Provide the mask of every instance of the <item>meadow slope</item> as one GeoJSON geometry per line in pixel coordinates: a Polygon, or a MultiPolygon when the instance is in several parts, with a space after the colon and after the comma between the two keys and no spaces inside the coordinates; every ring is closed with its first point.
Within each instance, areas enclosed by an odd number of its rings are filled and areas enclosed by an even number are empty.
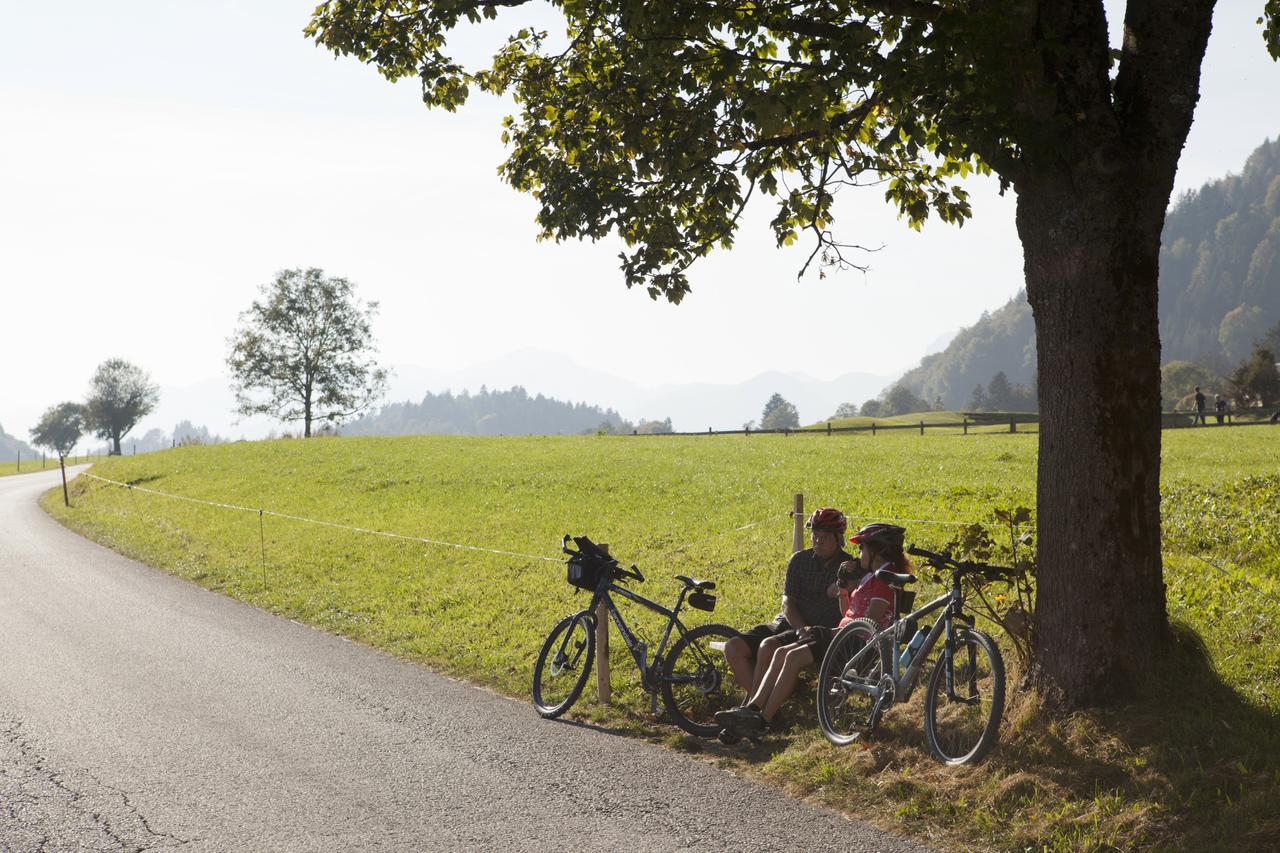
{"type": "MultiPolygon", "coordinates": [[[[92,473],[161,492],[525,555],[513,556],[402,541],[272,517],[175,500],[79,478],[68,511],[48,495],[44,505],[67,525],[130,555],[215,590],[517,696],[526,696],[534,655],[554,620],[586,602],[564,583],[556,547],[562,533],[587,534],[646,571],[643,593],[665,603],[675,596],[674,573],[716,579],[720,604],[714,614],[691,613],[688,619],[744,626],[774,615],[791,538],[790,495],[803,491],[807,506],[836,505],[855,517],[908,519],[909,541],[938,548],[955,532],[945,522],[988,521],[992,509],[1034,505],[1036,435],[928,436],[892,434],[693,437],[328,438],[182,448],[98,464],[92,473]]],[[[1169,615],[1201,636],[1213,666],[1187,653],[1155,675],[1144,704],[1127,714],[1052,716],[1027,691],[1014,691],[1000,749],[981,767],[940,769],[926,755],[917,710],[896,709],[874,745],[835,751],[814,731],[811,712],[798,705],[789,731],[751,752],[690,741],[648,717],[633,665],[614,644],[614,706],[579,703],[576,716],[697,750],[770,777],[799,792],[952,846],[1065,849],[1152,846],[1266,848],[1280,835],[1280,819],[1269,805],[1280,796],[1280,478],[1276,430],[1256,429],[1165,432],[1164,477],[1169,615]]],[[[635,622],[656,641],[657,624],[637,612],[635,622]]]]}

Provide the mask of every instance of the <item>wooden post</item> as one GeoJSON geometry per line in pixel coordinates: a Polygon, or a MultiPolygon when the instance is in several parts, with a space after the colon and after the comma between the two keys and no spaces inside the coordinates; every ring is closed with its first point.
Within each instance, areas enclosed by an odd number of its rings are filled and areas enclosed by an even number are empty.
{"type": "Polygon", "coordinates": [[[832,433],[832,425],[830,421],[828,421],[827,424],[827,434],[829,437],[832,433]]]}
{"type": "Polygon", "coordinates": [[[876,424],[874,420],[873,421],[871,425],[871,430],[873,437],[876,435],[876,424]]]}
{"type": "MultiPolygon", "coordinates": [[[[596,615],[596,655],[598,699],[601,704],[609,704],[611,700],[611,683],[609,659],[609,639],[608,624],[609,612],[603,600],[598,604],[596,615]]],[[[600,544],[600,548],[606,555],[609,551],[609,544],[600,544]]]]}
{"type": "Polygon", "coordinates": [[[1012,414],[1010,417],[1010,433],[1016,433],[1017,429],[1016,428],[1016,419],[1012,414]]]}
{"type": "Polygon", "coordinates": [[[792,552],[793,553],[804,549],[804,499],[802,493],[796,493],[793,497],[793,529],[792,552]]]}
{"type": "Polygon", "coordinates": [[[963,418],[963,431],[964,429],[963,435],[967,435],[968,431],[967,416],[966,414],[963,418]]]}
{"type": "Polygon", "coordinates": [[[920,433],[923,437],[925,430],[925,423],[922,418],[919,425],[920,433]]]}

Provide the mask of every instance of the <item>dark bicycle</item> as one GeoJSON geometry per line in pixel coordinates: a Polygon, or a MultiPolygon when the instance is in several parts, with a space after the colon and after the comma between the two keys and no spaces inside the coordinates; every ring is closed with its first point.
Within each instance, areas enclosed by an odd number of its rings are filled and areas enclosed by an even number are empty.
{"type": "Polygon", "coordinates": [[[917,611],[901,616],[915,596],[904,588],[917,578],[880,568],[875,575],[894,588],[896,600],[892,625],[883,630],[869,619],[856,619],[835,633],[821,664],[817,693],[817,706],[820,728],[831,743],[842,746],[874,731],[883,713],[893,705],[909,700],[929,655],[940,637],[945,641],[930,675],[924,705],[925,736],[936,760],[953,765],[979,762],[996,743],[1004,705],[1005,675],[1001,652],[990,636],[974,627],[974,617],[965,613],[962,580],[975,579],[981,582],[1011,582],[1014,576],[1010,569],[980,563],[956,561],[947,555],[912,547],[906,551],[951,576],[950,590],[917,611]],[[930,630],[918,625],[918,620],[936,610],[942,611],[930,630]]]}
{"type": "Polygon", "coordinates": [[[674,606],[670,610],[620,585],[630,580],[644,582],[644,576],[634,564],[628,570],[588,538],[564,536],[563,547],[572,539],[578,550],[561,547],[568,555],[568,582],[593,593],[588,607],[561,620],[552,630],[542,648],[534,669],[532,689],[533,704],[542,716],[553,719],[568,711],[579,697],[589,677],[596,652],[596,611],[602,600],[641,671],[641,686],[651,695],[655,714],[659,691],[668,714],[682,730],[701,737],[714,737],[720,728],[714,721],[714,712],[734,706],[736,685],[722,653],[724,643],[738,634],[733,629],[721,624],[707,624],[689,630],[678,618],[683,605],[710,612],[715,608],[714,581],[675,576],[683,585],[674,606]],[[645,642],[636,637],[614,602],[615,594],[667,617],[668,622],[650,663],[645,642]],[[662,655],[674,631],[679,634],[668,655],[662,655]]]}

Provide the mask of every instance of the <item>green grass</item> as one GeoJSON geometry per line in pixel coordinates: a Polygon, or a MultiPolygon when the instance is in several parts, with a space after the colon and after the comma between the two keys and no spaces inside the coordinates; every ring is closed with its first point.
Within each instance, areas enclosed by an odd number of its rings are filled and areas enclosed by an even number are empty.
{"type": "MultiPolygon", "coordinates": [[[[884,429],[886,434],[909,434],[923,422],[926,427],[925,436],[965,434],[964,421],[968,420],[968,434],[990,434],[1009,433],[1009,414],[985,413],[978,416],[968,416],[962,411],[929,411],[918,413],[911,413],[889,417],[868,417],[834,418],[829,421],[833,429],[850,428],[870,430],[873,425],[879,430],[884,429]]],[[[1038,414],[1021,413],[1013,416],[1017,419],[1017,432],[1038,433],[1038,414]],[[1026,422],[1029,417],[1034,422],[1026,422]]],[[[801,429],[826,432],[828,420],[802,427],[801,429]]]]}
{"type": "MultiPolygon", "coordinates": [[[[32,459],[24,457],[21,461],[0,462],[0,477],[21,474],[35,473],[40,471],[57,470],[58,462],[56,457],[46,458],[43,463],[40,458],[32,459]]],[[[67,466],[95,461],[97,457],[69,457],[66,461],[67,466]]]]}
{"type": "MultiPolygon", "coordinates": [[[[614,643],[614,705],[606,709],[584,698],[573,715],[708,755],[865,818],[957,847],[1080,849],[1143,847],[1267,849],[1280,831],[1280,679],[1280,478],[1273,430],[1183,430],[1163,434],[1169,614],[1205,638],[1207,659],[1193,642],[1154,679],[1145,700],[1122,714],[1051,715],[1029,692],[1014,689],[1001,745],[985,764],[960,770],[940,767],[926,755],[918,707],[892,710],[881,735],[866,748],[833,749],[816,732],[808,702],[794,704],[791,728],[752,752],[693,741],[646,717],[647,703],[621,645],[614,643]],[[1190,555],[1199,552],[1222,568],[1214,569],[1190,555]]],[[[555,558],[562,533],[589,534],[650,576],[642,591],[664,603],[674,597],[676,572],[716,579],[720,604],[715,614],[690,613],[690,619],[748,625],[776,613],[782,569],[789,551],[791,494],[804,491],[807,506],[836,505],[855,516],[964,521],[987,519],[991,508],[1034,504],[1036,436],[1019,433],[970,437],[902,432],[871,434],[636,438],[622,437],[316,439],[195,447],[104,461],[94,473],[161,491],[412,535],[555,558]]],[[[526,696],[533,658],[554,620],[586,602],[565,585],[563,565],[392,540],[266,517],[264,564],[258,514],[215,509],[79,479],[68,511],[50,495],[44,506],[64,523],[120,550],[215,590],[517,696],[526,696]]],[[[929,547],[946,541],[950,528],[910,522],[910,540],[929,547]]],[[[652,646],[660,623],[627,609],[652,646]]]]}

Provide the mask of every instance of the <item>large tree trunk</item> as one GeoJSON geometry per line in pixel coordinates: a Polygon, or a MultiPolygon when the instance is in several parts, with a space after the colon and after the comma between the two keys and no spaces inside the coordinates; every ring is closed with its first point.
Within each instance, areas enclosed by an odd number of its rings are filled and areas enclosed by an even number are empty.
{"type": "Polygon", "coordinates": [[[1131,695],[1168,638],[1160,548],[1159,479],[1160,468],[1158,286],[1158,257],[1161,233],[1179,158],[1198,98],[1199,70],[1209,33],[1214,0],[1127,0],[1120,63],[1114,78],[1101,2],[1041,0],[1023,22],[1042,52],[1019,56],[1012,79],[1023,115],[1021,167],[1014,178],[1028,294],[1036,324],[1041,425],[1037,491],[1039,538],[1035,639],[1036,679],[1045,691],[1070,706],[1109,704],[1131,695]]]}
{"type": "Polygon", "coordinates": [[[1039,570],[1036,612],[1036,657],[1042,683],[1074,705],[1103,704],[1125,696],[1149,668],[1167,633],[1161,565],[1159,499],[1160,443],[1159,417],[1160,355],[1157,307],[1159,238],[1168,196],[1099,187],[1082,198],[1077,184],[1023,189],[1018,198],[1018,224],[1024,247],[1028,295],[1036,321],[1041,425],[1038,474],[1039,570]]]}

